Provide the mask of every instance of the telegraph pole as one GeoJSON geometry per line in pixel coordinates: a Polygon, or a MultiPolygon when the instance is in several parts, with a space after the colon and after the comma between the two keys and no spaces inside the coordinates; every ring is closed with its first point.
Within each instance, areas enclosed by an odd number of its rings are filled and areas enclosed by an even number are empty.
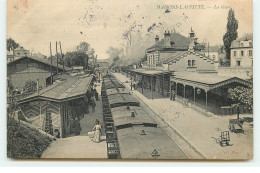
{"type": "Polygon", "coordinates": [[[51,45],[51,41],[50,44],[50,53],[51,63],[50,67],[51,75],[51,85],[53,83],[52,70],[52,54],[51,45]]]}
{"type": "Polygon", "coordinates": [[[56,42],[56,51],[57,63],[57,76],[58,74],[58,59],[57,46],[57,40],[56,42]]]}
{"type": "Polygon", "coordinates": [[[63,74],[64,72],[64,57],[62,53],[61,42],[59,42],[60,46],[60,50],[62,59],[63,67],[63,74]]]}
{"type": "Polygon", "coordinates": [[[208,58],[209,56],[209,41],[208,43],[208,58]]]}

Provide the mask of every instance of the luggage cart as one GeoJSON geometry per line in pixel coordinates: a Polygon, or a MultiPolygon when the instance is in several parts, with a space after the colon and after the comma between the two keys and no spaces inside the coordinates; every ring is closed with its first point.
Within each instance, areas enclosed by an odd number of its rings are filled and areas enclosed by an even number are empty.
{"type": "Polygon", "coordinates": [[[223,131],[225,132],[221,132],[220,141],[219,142],[221,147],[226,146],[224,145],[229,146],[230,138],[229,131],[223,131]]]}

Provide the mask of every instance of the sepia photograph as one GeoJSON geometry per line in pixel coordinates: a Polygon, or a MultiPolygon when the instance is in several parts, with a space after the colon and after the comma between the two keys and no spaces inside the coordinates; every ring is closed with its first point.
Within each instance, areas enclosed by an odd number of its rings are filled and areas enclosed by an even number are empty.
{"type": "Polygon", "coordinates": [[[6,37],[6,81],[7,157],[11,159],[30,159],[47,160],[72,159],[106,161],[110,160],[143,161],[192,161],[196,160],[217,161],[252,160],[254,156],[253,51],[253,0],[247,0],[96,0],[7,0],[6,37]]]}

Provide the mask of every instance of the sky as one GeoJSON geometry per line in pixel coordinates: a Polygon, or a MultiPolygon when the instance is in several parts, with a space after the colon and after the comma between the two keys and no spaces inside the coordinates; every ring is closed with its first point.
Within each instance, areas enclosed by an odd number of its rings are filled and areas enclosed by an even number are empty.
{"type": "MultiPolygon", "coordinates": [[[[40,52],[49,57],[49,46],[51,41],[53,50],[56,41],[61,41],[63,52],[73,51],[79,43],[84,41],[88,42],[95,51],[99,59],[108,58],[107,50],[111,47],[123,47],[127,45],[127,41],[122,35],[131,28],[131,36],[134,37],[138,33],[143,38],[149,37],[154,38],[156,34],[162,39],[164,30],[174,30],[187,37],[191,27],[193,28],[199,41],[209,42],[212,45],[218,45],[223,43],[222,38],[226,31],[227,17],[229,7],[233,8],[235,12],[235,16],[239,22],[238,33],[240,37],[247,33],[253,33],[253,5],[251,0],[220,0],[216,1],[212,0],[185,0],[181,1],[173,0],[151,0],[147,1],[139,0],[46,0],[8,0],[7,5],[7,38],[11,37],[25,48],[35,53],[40,52]],[[166,13],[166,5],[168,5],[168,10],[166,13]],[[188,7],[188,9],[180,9],[180,8],[188,7]]],[[[147,44],[153,44],[152,42],[147,44]]]]}

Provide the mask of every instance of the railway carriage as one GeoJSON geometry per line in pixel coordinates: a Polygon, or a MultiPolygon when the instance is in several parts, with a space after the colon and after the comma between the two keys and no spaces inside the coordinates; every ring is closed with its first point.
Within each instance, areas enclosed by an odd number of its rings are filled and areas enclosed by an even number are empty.
{"type": "Polygon", "coordinates": [[[108,158],[113,159],[117,159],[119,158],[126,159],[187,159],[188,158],[180,149],[158,125],[151,117],[146,111],[143,107],[140,107],[140,102],[119,82],[112,76],[105,76],[103,79],[101,94],[102,95],[103,111],[103,115],[105,126],[106,137],[108,158]]]}

